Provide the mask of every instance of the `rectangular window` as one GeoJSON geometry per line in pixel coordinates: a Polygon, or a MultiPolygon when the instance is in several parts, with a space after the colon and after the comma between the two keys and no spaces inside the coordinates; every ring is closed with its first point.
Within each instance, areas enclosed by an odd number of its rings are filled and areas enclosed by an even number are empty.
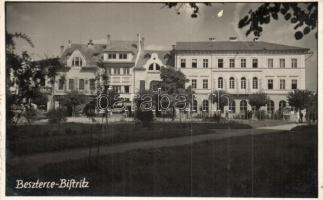
{"type": "Polygon", "coordinates": [[[111,67],[110,67],[108,69],[107,67],[107,72],[109,75],[113,74],[111,72],[111,67]]]}
{"type": "Polygon", "coordinates": [[[208,68],[208,59],[203,59],[203,68],[208,68]]]}
{"type": "Polygon", "coordinates": [[[140,91],[144,91],[145,89],[145,80],[140,80],[140,91]]]}
{"type": "Polygon", "coordinates": [[[203,79],[203,89],[207,89],[208,87],[208,80],[207,79],[203,79]]]}
{"type": "Polygon", "coordinates": [[[116,59],[116,54],[112,54],[112,53],[108,55],[108,58],[111,59],[116,59]]]}
{"type": "Polygon", "coordinates": [[[186,60],[185,59],[181,59],[181,68],[185,68],[186,66],[186,60]]]}
{"type": "Polygon", "coordinates": [[[268,59],[268,68],[273,68],[273,59],[269,58],[271,59],[268,59]]]}
{"type": "Polygon", "coordinates": [[[258,68],[258,59],[252,59],[252,64],[253,68],[258,68]]]}
{"type": "Polygon", "coordinates": [[[292,68],[297,68],[297,60],[298,59],[294,58],[292,60],[292,68]]]}
{"type": "Polygon", "coordinates": [[[112,86],[113,91],[117,93],[121,93],[121,86],[112,86]]]}
{"type": "Polygon", "coordinates": [[[123,68],[123,74],[124,74],[128,75],[130,73],[130,69],[128,68],[123,68]]]}
{"type": "Polygon", "coordinates": [[[192,79],[192,84],[191,82],[192,89],[196,89],[197,87],[197,80],[196,79],[192,79]]]}
{"type": "Polygon", "coordinates": [[[79,79],[79,90],[84,90],[84,79],[79,79]]]}
{"type": "Polygon", "coordinates": [[[74,79],[69,79],[69,90],[74,90],[74,79]]]}
{"type": "Polygon", "coordinates": [[[223,59],[218,59],[218,68],[223,68],[223,59]]]}
{"type": "Polygon", "coordinates": [[[90,79],[90,90],[95,90],[95,79],[90,79]]]}
{"type": "Polygon", "coordinates": [[[129,93],[129,86],[124,86],[124,91],[125,93],[129,93]]]}
{"type": "Polygon", "coordinates": [[[268,81],[268,89],[271,90],[273,89],[273,81],[274,80],[270,79],[268,81]]]}
{"type": "Polygon", "coordinates": [[[222,89],[223,87],[223,78],[221,77],[219,77],[218,82],[218,88],[222,89]]]}
{"type": "Polygon", "coordinates": [[[119,54],[119,59],[127,59],[127,54],[123,53],[119,54]]]}
{"type": "Polygon", "coordinates": [[[58,89],[61,90],[63,90],[64,84],[64,79],[62,78],[60,79],[59,80],[59,85],[58,89]]]}
{"type": "Polygon", "coordinates": [[[298,80],[294,79],[292,81],[291,89],[297,89],[297,81],[298,80]]]}
{"type": "Polygon", "coordinates": [[[241,59],[241,68],[246,68],[246,59],[241,59]]]}
{"type": "Polygon", "coordinates": [[[280,68],[285,68],[285,59],[280,59],[280,68]]]}
{"type": "Polygon", "coordinates": [[[235,68],[235,60],[234,59],[230,59],[229,62],[229,67],[231,68],[235,68]]]}
{"type": "Polygon", "coordinates": [[[192,68],[197,68],[197,59],[192,59],[192,68]]]}
{"type": "Polygon", "coordinates": [[[282,79],[280,81],[280,89],[283,90],[285,89],[285,81],[286,80],[282,79]]]}
{"type": "Polygon", "coordinates": [[[116,75],[120,75],[120,68],[114,68],[114,74],[116,75]]]}

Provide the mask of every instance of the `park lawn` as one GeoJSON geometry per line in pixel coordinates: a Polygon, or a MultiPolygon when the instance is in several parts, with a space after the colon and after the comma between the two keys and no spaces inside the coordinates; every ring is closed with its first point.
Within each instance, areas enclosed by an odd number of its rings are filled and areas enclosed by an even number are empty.
{"type": "Polygon", "coordinates": [[[247,129],[252,128],[249,125],[235,122],[217,123],[202,122],[192,124],[188,123],[183,123],[167,122],[165,123],[154,123],[150,128],[145,128],[140,125],[136,125],[133,123],[127,123],[111,124],[106,128],[104,130],[100,124],[93,125],[89,124],[73,123],[65,123],[58,126],[50,124],[46,125],[29,125],[13,127],[7,130],[7,147],[11,154],[18,155],[24,155],[45,152],[57,151],[76,148],[84,148],[95,145],[99,142],[103,145],[110,145],[140,141],[184,136],[193,135],[208,134],[210,129],[232,128],[247,129]]]}
{"type": "MultiPolygon", "coordinates": [[[[89,164],[88,159],[76,160],[46,165],[34,176],[43,180],[55,180],[62,177],[80,179],[84,177],[90,182],[90,189],[84,190],[45,190],[38,194],[57,195],[97,195],[120,196],[191,196],[272,197],[317,197],[317,127],[299,127],[292,131],[283,131],[270,134],[251,136],[244,136],[212,141],[203,142],[189,145],[175,147],[132,151],[125,153],[108,155],[101,157],[98,167],[93,161],[89,164]]],[[[12,194],[16,192],[27,195],[35,194],[34,191],[9,190],[12,194]]],[[[13,187],[9,180],[9,187],[13,187]]],[[[9,176],[14,179],[13,175],[9,176]]]]}

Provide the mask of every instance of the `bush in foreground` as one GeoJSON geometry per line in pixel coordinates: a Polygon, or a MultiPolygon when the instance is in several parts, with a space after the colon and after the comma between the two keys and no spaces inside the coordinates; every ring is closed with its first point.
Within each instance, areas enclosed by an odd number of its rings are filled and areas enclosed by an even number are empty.
{"type": "Polygon", "coordinates": [[[66,110],[62,108],[57,108],[59,109],[54,109],[49,111],[47,114],[48,119],[49,123],[60,123],[64,121],[66,121],[66,110]]]}

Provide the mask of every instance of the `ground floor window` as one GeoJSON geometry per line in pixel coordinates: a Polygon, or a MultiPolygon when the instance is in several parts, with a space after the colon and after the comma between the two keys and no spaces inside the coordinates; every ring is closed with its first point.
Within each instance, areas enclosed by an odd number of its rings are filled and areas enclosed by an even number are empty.
{"type": "Polygon", "coordinates": [[[247,101],[245,100],[241,100],[240,103],[240,111],[243,112],[247,111],[247,101]]]}
{"type": "Polygon", "coordinates": [[[282,100],[279,102],[279,110],[281,113],[286,106],[286,101],[282,100]]]}
{"type": "Polygon", "coordinates": [[[193,100],[193,104],[192,109],[193,112],[196,112],[198,108],[198,104],[197,100],[193,100]]]}
{"type": "Polygon", "coordinates": [[[235,101],[231,100],[233,101],[230,101],[229,110],[233,113],[237,112],[236,111],[235,107],[236,107],[235,101]]]}
{"type": "Polygon", "coordinates": [[[271,100],[269,100],[267,104],[267,112],[269,113],[273,113],[275,109],[274,104],[275,103],[271,100]]]}
{"type": "Polygon", "coordinates": [[[202,111],[207,111],[208,113],[208,106],[209,108],[208,104],[209,104],[208,100],[203,100],[202,107],[202,111]]]}

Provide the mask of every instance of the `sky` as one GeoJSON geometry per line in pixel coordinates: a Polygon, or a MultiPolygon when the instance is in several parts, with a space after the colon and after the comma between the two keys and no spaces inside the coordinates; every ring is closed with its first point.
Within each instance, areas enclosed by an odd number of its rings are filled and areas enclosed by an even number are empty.
{"type": "MultiPolygon", "coordinates": [[[[246,29],[238,29],[238,21],[247,14],[249,10],[260,6],[256,3],[214,3],[210,6],[201,5],[199,17],[195,18],[190,17],[191,11],[188,6],[183,6],[180,15],[173,9],[169,9],[160,3],[26,3],[10,3],[6,2],[6,30],[9,32],[21,32],[27,34],[33,42],[36,47],[32,48],[23,41],[17,41],[17,51],[27,50],[32,56],[36,60],[49,57],[55,57],[59,55],[59,50],[61,45],[67,45],[67,41],[70,40],[74,43],[86,43],[91,39],[96,43],[105,43],[107,34],[110,34],[112,40],[136,40],[138,32],[145,38],[145,49],[151,49],[158,50],[171,49],[176,42],[183,41],[205,41],[214,36],[219,41],[226,41],[230,37],[236,37],[242,41],[253,41],[253,35],[245,36],[246,29]],[[220,18],[218,14],[223,9],[223,14],[220,18]]],[[[306,55],[306,87],[311,90],[317,90],[317,40],[312,32],[299,41],[294,38],[294,31],[293,24],[287,22],[280,16],[279,20],[263,26],[264,30],[258,41],[263,41],[308,48],[313,52],[313,55],[306,55]]]]}

